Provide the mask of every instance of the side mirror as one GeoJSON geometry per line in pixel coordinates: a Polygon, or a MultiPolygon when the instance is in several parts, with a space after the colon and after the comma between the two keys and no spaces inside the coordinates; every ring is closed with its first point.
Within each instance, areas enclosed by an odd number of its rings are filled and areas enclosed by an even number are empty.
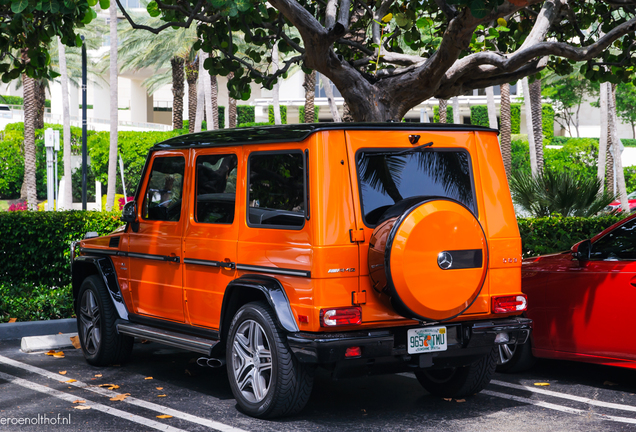
{"type": "Polygon", "coordinates": [[[589,261],[591,256],[591,251],[592,245],[590,239],[584,240],[576,244],[572,247],[572,251],[575,258],[582,262],[589,261]]]}
{"type": "Polygon", "coordinates": [[[125,204],[122,211],[122,215],[121,220],[131,225],[134,232],[137,232],[139,225],[137,221],[137,206],[135,201],[130,201],[125,204]]]}

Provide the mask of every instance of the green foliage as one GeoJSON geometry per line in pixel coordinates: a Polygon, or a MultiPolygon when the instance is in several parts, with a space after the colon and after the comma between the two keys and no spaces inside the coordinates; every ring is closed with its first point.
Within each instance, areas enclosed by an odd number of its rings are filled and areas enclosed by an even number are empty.
{"type": "MultiPolygon", "coordinates": [[[[433,108],[433,120],[436,124],[440,122],[439,111],[439,105],[435,105],[433,108]]],[[[451,105],[447,105],[447,123],[453,123],[453,108],[451,105]]],[[[471,111],[471,115],[472,117],[472,113],[471,111]]]]}
{"type": "Polygon", "coordinates": [[[520,132],[521,109],[521,104],[511,104],[511,134],[519,134],[520,132]]]}
{"type": "Polygon", "coordinates": [[[471,116],[470,115],[471,124],[473,125],[489,127],[489,122],[487,106],[485,105],[474,105],[470,106],[471,116]]]}
{"type": "Polygon", "coordinates": [[[632,82],[628,83],[620,83],[616,90],[616,105],[617,113],[622,122],[630,124],[632,128],[632,133],[635,139],[636,137],[636,133],[635,129],[636,125],[636,86],[632,82]]]}
{"type": "Polygon", "coordinates": [[[9,131],[4,133],[4,140],[0,141],[0,171],[2,174],[0,177],[0,198],[7,199],[13,199],[20,197],[20,191],[24,176],[24,159],[21,148],[23,142],[23,138],[22,134],[16,131],[9,131]]]}
{"type": "Polygon", "coordinates": [[[564,216],[590,217],[600,212],[610,203],[615,200],[616,196],[606,191],[599,197],[598,192],[603,183],[596,177],[578,179],[567,171],[556,172],[544,168],[544,171],[535,177],[526,172],[515,172],[510,179],[510,188],[514,202],[518,204],[535,217],[551,216],[557,214],[564,216]]]}
{"type": "Polygon", "coordinates": [[[254,122],[250,123],[247,123],[239,124],[235,127],[239,128],[250,127],[267,126],[272,125],[272,123],[264,122],[254,122]]]}
{"type": "MultiPolygon", "coordinates": [[[[287,124],[287,106],[283,105],[280,105],[280,109],[281,121],[282,124],[287,124]]],[[[268,117],[269,123],[274,124],[275,122],[274,108],[273,105],[269,105],[268,108],[268,117]]]]}
{"type": "Polygon", "coordinates": [[[574,244],[582,240],[589,239],[622,219],[621,216],[608,215],[606,216],[587,218],[558,216],[538,218],[518,218],[517,220],[522,241],[522,249],[523,257],[527,257],[552,253],[569,250],[574,244]]]}
{"type": "Polygon", "coordinates": [[[628,194],[636,190],[636,166],[632,166],[624,168],[624,173],[626,185],[626,189],[628,194]]]}
{"type": "MultiPolygon", "coordinates": [[[[299,110],[299,123],[305,123],[305,107],[300,105],[299,110]]],[[[314,106],[314,118],[312,122],[314,123],[318,122],[320,106],[314,106]]]]}
{"type": "Polygon", "coordinates": [[[596,178],[597,172],[598,148],[598,140],[591,138],[571,138],[563,144],[561,149],[544,148],[544,163],[545,169],[554,172],[567,172],[574,178],[579,180],[596,178]]]}
{"type": "Polygon", "coordinates": [[[8,105],[23,105],[23,98],[18,96],[4,95],[0,95],[0,103],[8,105]]]}
{"type": "Polygon", "coordinates": [[[237,124],[250,123],[255,123],[255,107],[250,105],[237,105],[237,124]]]}
{"type": "Polygon", "coordinates": [[[542,128],[544,140],[544,144],[550,144],[554,136],[554,117],[555,115],[554,110],[550,104],[542,104],[542,128]]]}
{"type": "Polygon", "coordinates": [[[511,172],[513,173],[520,172],[529,173],[531,169],[530,164],[529,147],[527,139],[526,140],[518,139],[513,139],[511,142],[511,172]]]}
{"type": "Polygon", "coordinates": [[[6,284],[20,284],[24,283],[39,284],[47,284],[51,286],[62,286],[70,283],[70,241],[82,239],[86,232],[95,231],[103,235],[111,232],[122,225],[119,212],[95,212],[67,211],[59,212],[17,211],[15,212],[0,212],[0,232],[12,234],[0,236],[0,251],[4,251],[0,256],[0,280],[6,284]]]}
{"type": "Polygon", "coordinates": [[[0,323],[7,322],[11,318],[16,318],[19,322],[24,321],[47,320],[54,319],[71,318],[75,316],[73,306],[72,288],[70,284],[57,287],[49,287],[44,280],[42,284],[14,284],[0,283],[0,323]]]}
{"type": "Polygon", "coordinates": [[[622,138],[624,139],[621,139],[622,144],[626,147],[636,147],[636,139],[628,139],[622,138]]]}

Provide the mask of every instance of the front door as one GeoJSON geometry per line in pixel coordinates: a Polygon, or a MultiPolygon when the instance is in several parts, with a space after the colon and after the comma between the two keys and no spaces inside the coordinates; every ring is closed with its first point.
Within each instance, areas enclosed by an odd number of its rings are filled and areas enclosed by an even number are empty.
{"type": "Polygon", "coordinates": [[[145,186],[138,198],[138,213],[139,227],[138,232],[130,232],[129,250],[130,266],[130,283],[135,313],[184,323],[182,275],[183,267],[181,245],[187,197],[184,185],[187,150],[156,153],[150,162],[149,169],[144,182],[145,186]]]}

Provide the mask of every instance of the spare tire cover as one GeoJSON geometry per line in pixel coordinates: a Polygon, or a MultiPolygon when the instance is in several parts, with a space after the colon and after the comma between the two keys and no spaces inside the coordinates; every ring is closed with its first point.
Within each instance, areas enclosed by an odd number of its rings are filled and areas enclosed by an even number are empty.
{"type": "Polygon", "coordinates": [[[398,217],[393,217],[378,224],[370,241],[369,256],[369,269],[374,288],[389,295],[394,309],[405,317],[429,321],[441,321],[453,318],[467,310],[480,293],[486,277],[488,264],[488,250],[486,237],[480,223],[469,209],[457,202],[449,199],[434,198],[416,204],[406,210],[398,217]]]}

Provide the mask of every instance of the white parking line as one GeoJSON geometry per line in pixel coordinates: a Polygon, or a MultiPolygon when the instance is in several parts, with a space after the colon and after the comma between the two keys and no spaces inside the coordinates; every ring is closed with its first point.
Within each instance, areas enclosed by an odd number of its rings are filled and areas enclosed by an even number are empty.
{"type": "MultiPolygon", "coordinates": [[[[483,390],[479,393],[532,405],[567,413],[587,416],[592,415],[597,419],[614,421],[623,423],[636,424],[636,419],[623,417],[600,414],[547,402],[539,401],[523,397],[487,390],[483,390]]],[[[607,408],[620,409],[627,411],[632,411],[632,406],[596,401],[586,398],[569,395],[552,391],[511,384],[496,380],[492,380],[491,384],[499,385],[512,388],[532,391],[536,393],[563,398],[607,408]]],[[[397,374],[409,378],[415,378],[414,374],[404,373],[397,374]]]]}
{"type": "MultiPolygon", "coordinates": [[[[170,415],[174,417],[224,432],[246,432],[245,430],[221,423],[196,416],[164,406],[132,397],[125,398],[122,402],[143,408],[163,414],[170,415]]],[[[0,356],[0,362],[9,365],[38,374],[56,381],[62,381],[61,376],[44,369],[20,362],[4,356],[0,356]]],[[[119,393],[107,389],[89,385],[81,381],[78,381],[67,384],[99,394],[103,396],[112,397],[117,396],[119,393]]]]}
{"type": "Polygon", "coordinates": [[[591,399],[584,397],[576,396],[557,392],[534,387],[514,384],[496,380],[491,380],[491,384],[521,390],[528,391],[549,396],[561,398],[601,407],[632,412],[636,412],[636,406],[605,402],[591,399]]]}
{"type": "MultiPolygon", "coordinates": [[[[173,427],[163,423],[123,411],[98,403],[87,400],[83,405],[90,406],[92,409],[134,422],[147,427],[162,431],[173,432],[187,432],[187,431],[173,427]]],[[[73,395],[16,377],[0,372],[0,378],[10,382],[14,384],[70,402],[77,400],[77,396],[73,395]]]]}

